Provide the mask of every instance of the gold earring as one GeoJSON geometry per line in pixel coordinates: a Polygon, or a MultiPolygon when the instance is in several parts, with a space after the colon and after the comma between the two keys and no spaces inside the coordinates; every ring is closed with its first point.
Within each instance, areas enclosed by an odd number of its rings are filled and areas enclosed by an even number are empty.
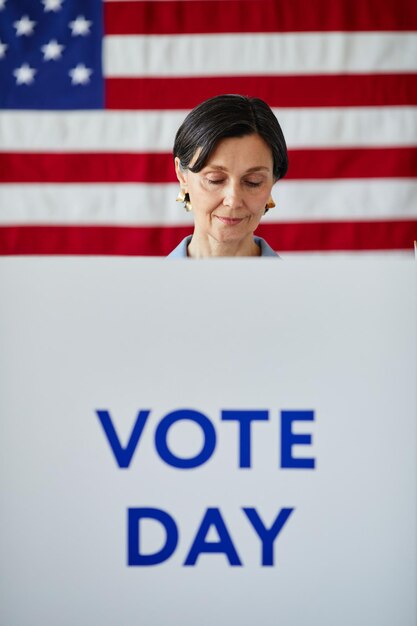
{"type": "Polygon", "coordinates": [[[267,203],[265,207],[265,209],[270,209],[275,207],[276,205],[272,197],[273,196],[270,196],[267,203]]]}
{"type": "Polygon", "coordinates": [[[182,189],[180,189],[180,191],[176,199],[177,202],[183,202],[184,205],[184,209],[188,212],[192,211],[192,206],[190,200],[189,194],[182,189]]]}
{"type": "Polygon", "coordinates": [[[276,205],[272,197],[273,196],[270,196],[264,210],[264,215],[268,212],[270,208],[274,208],[276,205]]]}

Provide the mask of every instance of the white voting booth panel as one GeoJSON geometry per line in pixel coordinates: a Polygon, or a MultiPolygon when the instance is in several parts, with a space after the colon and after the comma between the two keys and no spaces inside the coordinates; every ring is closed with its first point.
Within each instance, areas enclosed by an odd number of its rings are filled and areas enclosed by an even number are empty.
{"type": "Polygon", "coordinates": [[[416,267],[408,258],[347,258],[278,261],[272,259],[193,262],[160,259],[10,258],[0,262],[1,297],[0,312],[1,458],[0,623],[9,626],[139,625],[220,626],[261,624],[265,626],[416,626],[416,267]]]}

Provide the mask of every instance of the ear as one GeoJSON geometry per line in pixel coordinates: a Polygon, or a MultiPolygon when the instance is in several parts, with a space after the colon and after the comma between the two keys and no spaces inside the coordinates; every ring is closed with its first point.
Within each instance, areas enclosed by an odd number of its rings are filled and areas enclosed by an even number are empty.
{"type": "Polygon", "coordinates": [[[175,167],[176,175],[182,189],[186,192],[187,192],[187,170],[183,170],[180,166],[180,159],[177,157],[175,157],[175,167]]]}

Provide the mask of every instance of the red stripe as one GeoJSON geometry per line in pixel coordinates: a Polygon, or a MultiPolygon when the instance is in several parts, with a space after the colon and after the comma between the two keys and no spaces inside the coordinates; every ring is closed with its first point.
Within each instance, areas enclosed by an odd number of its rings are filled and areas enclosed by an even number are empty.
{"type": "Polygon", "coordinates": [[[417,147],[383,148],[358,148],[299,150],[289,150],[289,156],[290,164],[288,174],[288,179],[331,179],[386,178],[417,177],[417,147]]]}
{"type": "Polygon", "coordinates": [[[181,239],[190,233],[190,228],[184,227],[169,228],[159,227],[127,227],[105,226],[17,226],[15,227],[0,227],[0,255],[95,255],[136,256],[147,255],[156,256],[165,255],[177,245],[181,239]]]}
{"type": "MultiPolygon", "coordinates": [[[[159,227],[70,226],[19,226],[15,227],[0,227],[0,255],[70,255],[165,256],[190,232],[190,228],[184,227],[167,228],[159,227]]],[[[413,242],[417,237],[417,220],[392,221],[382,221],[263,224],[258,229],[257,234],[266,238],[270,245],[278,251],[331,251],[354,250],[413,250],[413,242]]]]}
{"type": "MultiPolygon", "coordinates": [[[[176,181],[172,154],[92,153],[67,154],[33,153],[0,153],[0,181],[6,183],[144,183],[167,183],[176,181]]],[[[289,150],[290,165],[287,179],[330,179],[385,178],[417,178],[417,147],[377,148],[309,149],[289,150]]]]}
{"type": "Polygon", "coordinates": [[[381,74],[361,75],[316,75],[294,76],[231,76],[195,78],[106,78],[106,108],[119,110],[158,109],[190,109],[206,99],[222,93],[237,93],[260,97],[273,107],[325,107],[409,105],[417,104],[417,74],[381,74]]]}
{"type": "Polygon", "coordinates": [[[237,93],[260,97],[273,107],[322,107],[329,106],[338,107],[353,106],[406,105],[417,104],[417,74],[376,74],[372,75],[335,75],[215,77],[191,78],[106,78],[106,108],[120,110],[155,109],[190,109],[206,99],[222,93],[237,93]]]}
{"type": "Polygon", "coordinates": [[[88,183],[99,182],[103,183],[144,182],[152,183],[163,182],[172,182],[176,181],[173,158],[170,154],[100,153],[0,153],[0,181],[10,183],[22,182],[29,183],[88,183]]]}
{"type": "Polygon", "coordinates": [[[365,2],[348,0],[316,0],[310,3],[303,0],[248,0],[241,1],[233,0],[214,1],[210,0],[194,0],[188,3],[181,0],[147,1],[131,2],[104,2],[105,34],[110,35],[135,34],[158,34],[276,32],[347,31],[409,31],[417,29],[417,3],[413,0],[369,0],[365,2]]]}
{"type": "Polygon", "coordinates": [[[413,250],[414,242],[417,238],[417,220],[390,220],[386,221],[331,222],[261,224],[256,233],[265,238],[274,249],[284,251],[317,251],[384,250],[413,250]]]}

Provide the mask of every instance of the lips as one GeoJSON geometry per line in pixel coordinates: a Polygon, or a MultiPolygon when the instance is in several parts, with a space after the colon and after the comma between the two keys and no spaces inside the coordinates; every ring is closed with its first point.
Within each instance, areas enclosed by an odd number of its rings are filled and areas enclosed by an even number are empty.
{"type": "Polygon", "coordinates": [[[240,224],[243,220],[243,218],[233,218],[218,216],[216,214],[216,218],[222,223],[229,226],[232,226],[240,224]]]}

